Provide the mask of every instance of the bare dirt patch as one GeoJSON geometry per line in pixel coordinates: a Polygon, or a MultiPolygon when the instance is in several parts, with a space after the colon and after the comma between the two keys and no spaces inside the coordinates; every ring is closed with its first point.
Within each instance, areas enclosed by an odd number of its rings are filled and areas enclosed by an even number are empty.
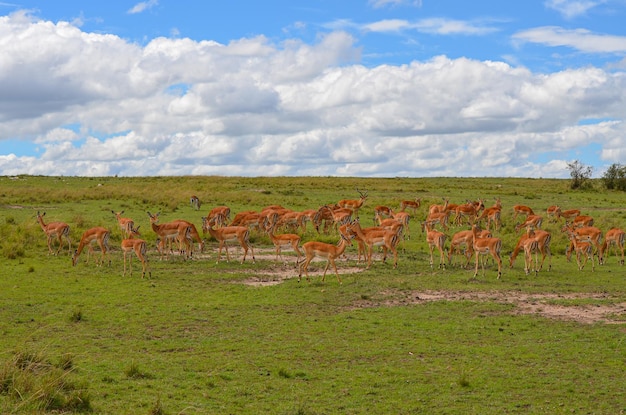
{"type": "Polygon", "coordinates": [[[389,293],[384,294],[385,299],[380,301],[363,300],[356,304],[356,308],[365,307],[392,306],[419,304],[435,301],[488,301],[515,305],[514,315],[537,315],[548,318],[574,321],[585,324],[601,323],[614,324],[626,324],[626,302],[611,303],[611,296],[603,293],[548,294],[532,294],[517,292],[483,292],[439,291],[414,291],[407,293],[403,292],[389,293]],[[582,303],[586,300],[599,300],[590,304],[576,305],[568,305],[558,304],[559,301],[568,303],[568,300],[578,300],[582,303]],[[607,304],[600,304],[603,300],[607,304]]]}

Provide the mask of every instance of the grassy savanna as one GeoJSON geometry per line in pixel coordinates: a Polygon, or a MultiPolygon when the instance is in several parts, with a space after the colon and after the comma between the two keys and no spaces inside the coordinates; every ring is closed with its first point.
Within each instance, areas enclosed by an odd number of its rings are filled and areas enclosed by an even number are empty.
{"type": "MultiPolygon", "coordinates": [[[[552,269],[525,276],[521,254],[512,270],[508,266],[508,255],[522,232],[515,234],[512,205],[529,205],[540,215],[553,203],[594,217],[598,228],[626,227],[623,192],[607,192],[596,182],[593,190],[571,191],[567,180],[490,178],[445,178],[419,179],[159,177],[148,178],[25,177],[0,179],[0,413],[194,414],[272,414],[558,413],[616,414],[626,412],[626,396],[623,389],[626,358],[626,270],[613,255],[592,272],[590,263],[581,271],[563,256],[568,242],[559,225],[544,220],[543,228],[552,232],[552,269]],[[356,244],[346,250],[347,258],[337,262],[344,284],[339,285],[331,269],[323,282],[319,281],[323,263],[313,262],[311,282],[297,282],[293,252],[283,252],[288,264],[275,262],[268,236],[252,233],[257,262],[240,263],[241,249],[231,248],[234,260],[216,264],[216,242],[208,238],[205,252],[186,262],[176,256],[160,262],[146,211],[161,213],[162,222],[184,218],[201,227],[200,218],[216,205],[229,205],[234,213],[277,204],[296,210],[311,209],[346,198],[359,198],[355,188],[369,193],[360,215],[363,226],[371,226],[374,206],[387,205],[397,209],[401,200],[422,197],[422,206],[411,222],[411,239],[402,242],[397,270],[381,262],[379,253],[370,271],[356,261],[356,244]],[[430,203],[441,203],[443,196],[456,204],[482,197],[488,207],[501,197],[504,227],[494,235],[503,239],[504,274],[499,281],[491,261],[473,280],[474,269],[451,268],[430,270],[425,236],[419,227],[430,203]],[[86,251],[74,268],[66,249],[59,256],[49,255],[45,237],[36,220],[36,212],[46,212],[45,220],[69,223],[74,250],[83,231],[96,225],[112,229],[112,267],[86,264],[86,251]],[[111,209],[135,220],[148,244],[152,278],[141,279],[138,259],[133,259],[133,276],[123,277],[119,230],[111,209]],[[192,210],[188,198],[195,193],[203,203],[200,211],[192,210]],[[594,319],[576,318],[596,311],[607,310],[594,319]]],[[[302,239],[337,243],[338,234],[318,235],[309,226],[302,239]]],[[[463,228],[450,228],[448,236],[463,228]]]]}

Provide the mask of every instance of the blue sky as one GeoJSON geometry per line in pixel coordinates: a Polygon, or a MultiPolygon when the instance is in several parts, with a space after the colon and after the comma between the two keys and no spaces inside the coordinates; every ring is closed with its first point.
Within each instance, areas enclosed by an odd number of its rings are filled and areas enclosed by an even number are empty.
{"type": "Polygon", "coordinates": [[[593,166],[597,177],[612,163],[626,163],[625,105],[626,91],[626,0],[546,0],[525,2],[428,0],[296,1],[188,1],[150,0],[142,2],[26,1],[0,3],[0,91],[0,175],[33,174],[62,175],[178,175],[183,174],[392,176],[477,176],[568,177],[566,163],[576,159],[593,166]]]}

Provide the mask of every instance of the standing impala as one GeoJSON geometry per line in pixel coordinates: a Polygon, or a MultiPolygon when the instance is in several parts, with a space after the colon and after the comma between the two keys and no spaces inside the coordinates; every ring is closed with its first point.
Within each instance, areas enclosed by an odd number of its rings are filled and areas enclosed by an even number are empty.
{"type": "Polygon", "coordinates": [[[147,251],[147,245],[145,240],[136,238],[139,234],[139,227],[135,228],[131,228],[129,237],[121,241],[121,248],[123,253],[124,263],[123,277],[126,275],[126,262],[128,256],[129,268],[129,273],[132,277],[132,257],[133,251],[142,264],[142,280],[145,276],[147,271],[151,279],[151,273],[146,255],[147,251]]]}
{"type": "Polygon", "coordinates": [[[626,234],[622,229],[618,228],[612,228],[606,232],[605,238],[601,248],[600,257],[601,263],[604,264],[605,258],[605,253],[610,254],[610,249],[614,244],[615,248],[616,257],[621,251],[621,257],[620,264],[624,265],[625,238],[626,234]]]}
{"type": "Polygon", "coordinates": [[[344,199],[339,201],[337,204],[340,208],[343,208],[351,210],[355,218],[359,217],[358,216],[358,210],[361,208],[368,196],[367,192],[363,193],[358,188],[356,189],[360,196],[359,200],[344,199]]]}
{"type": "Polygon", "coordinates": [[[537,270],[541,270],[547,256],[549,260],[548,269],[549,272],[551,269],[551,259],[552,255],[550,250],[551,234],[545,230],[537,229],[533,229],[532,234],[526,233],[523,234],[518,241],[510,256],[510,267],[512,268],[515,262],[517,256],[520,250],[524,249],[524,243],[530,236],[538,241],[538,249],[542,256],[542,261],[537,270]]]}
{"type": "Polygon", "coordinates": [[[414,215],[417,213],[417,209],[421,206],[421,198],[416,198],[413,200],[405,200],[401,201],[400,208],[400,212],[405,212],[406,209],[410,209],[412,210],[414,215]]]}
{"type": "Polygon", "coordinates": [[[125,218],[121,216],[124,212],[124,210],[117,212],[110,210],[115,216],[118,222],[118,224],[122,232],[122,238],[126,237],[126,238],[130,236],[134,227],[134,221],[129,218],[125,218]]]}
{"type": "Polygon", "coordinates": [[[219,228],[214,228],[215,223],[221,220],[217,217],[211,221],[207,221],[206,217],[203,217],[203,231],[208,233],[219,242],[217,261],[218,264],[220,260],[223,247],[226,251],[227,261],[230,261],[230,257],[227,242],[238,242],[243,249],[244,253],[241,263],[245,261],[249,249],[251,251],[253,264],[255,261],[254,250],[249,241],[250,235],[250,229],[244,226],[227,226],[219,228]]]}
{"type": "Polygon", "coordinates": [[[432,270],[434,267],[433,253],[435,246],[439,251],[440,255],[440,259],[438,268],[445,268],[445,243],[447,236],[442,232],[432,229],[428,223],[425,224],[426,235],[427,233],[426,239],[429,247],[430,255],[430,266],[432,270]]]}
{"type": "MultiPolygon", "coordinates": [[[[492,237],[490,238],[480,238],[478,235],[478,229],[476,225],[472,225],[473,238],[472,247],[475,254],[475,271],[474,278],[476,278],[478,273],[479,259],[479,255],[491,255],[497,263],[498,267],[498,274],[497,279],[501,279],[502,269],[502,262],[500,254],[502,243],[501,239],[492,237]]],[[[484,272],[484,262],[483,264],[483,274],[484,272]]]]}
{"type": "Polygon", "coordinates": [[[332,265],[339,283],[342,284],[342,281],[338,273],[335,260],[343,254],[348,245],[352,245],[352,239],[355,235],[353,231],[348,229],[352,224],[343,224],[339,229],[340,239],[338,245],[334,245],[322,242],[310,241],[303,244],[302,247],[305,253],[305,260],[299,265],[299,271],[298,282],[301,281],[302,272],[304,271],[308,282],[310,280],[308,272],[308,267],[311,261],[316,258],[326,259],[326,264],[321,281],[325,281],[325,276],[330,265],[332,265]]]}
{"type": "Polygon", "coordinates": [[[272,242],[275,247],[276,253],[276,260],[277,262],[280,256],[281,261],[282,259],[281,249],[284,247],[291,247],[297,255],[296,262],[296,266],[300,260],[302,253],[299,248],[301,237],[296,234],[287,233],[275,235],[274,232],[276,225],[275,223],[274,225],[270,226],[267,232],[272,242]]]}
{"type": "MultiPolygon", "coordinates": [[[[96,258],[96,263],[99,267],[103,263],[106,255],[108,254],[109,248],[108,244],[110,236],[110,231],[103,227],[95,227],[87,230],[83,233],[78,247],[72,258],[72,266],[76,265],[79,257],[86,245],[88,249],[87,263],[89,263],[90,256],[93,254],[93,244],[97,243],[101,250],[101,258],[99,262],[96,258]]],[[[109,267],[111,264],[111,260],[109,257],[109,267]]]]}
{"type": "Polygon", "coordinates": [[[169,259],[169,251],[164,249],[168,247],[171,240],[177,240],[179,244],[179,252],[188,257],[190,248],[187,237],[190,236],[190,227],[188,222],[184,221],[177,221],[161,224],[158,223],[160,213],[152,214],[148,211],[147,213],[150,219],[151,227],[159,239],[162,246],[164,248],[162,252],[166,251],[166,258],[169,259]]]}
{"type": "Polygon", "coordinates": [[[70,229],[69,225],[64,222],[51,222],[47,224],[44,223],[43,217],[47,213],[43,212],[44,213],[37,212],[37,219],[42,229],[46,235],[47,239],[47,243],[49,250],[49,254],[53,253],[52,246],[52,241],[55,237],[58,241],[59,246],[55,254],[58,255],[61,250],[63,246],[63,238],[65,238],[68,244],[68,250],[71,255],[71,240],[69,235],[70,229]]]}

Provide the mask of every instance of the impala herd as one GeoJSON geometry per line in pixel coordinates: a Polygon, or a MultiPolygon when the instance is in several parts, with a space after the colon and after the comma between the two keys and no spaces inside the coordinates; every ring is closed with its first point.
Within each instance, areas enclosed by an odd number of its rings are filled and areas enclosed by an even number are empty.
{"type": "MultiPolygon", "coordinates": [[[[372,265],[374,247],[382,248],[384,263],[389,253],[394,257],[393,268],[398,266],[398,245],[405,239],[410,239],[409,222],[421,206],[421,198],[400,201],[398,212],[388,206],[374,206],[374,227],[361,227],[358,214],[369,196],[358,189],[359,199],[343,199],[332,205],[325,205],[317,209],[294,211],[278,205],[269,206],[259,211],[246,211],[238,213],[231,220],[231,210],[227,205],[212,208],[202,220],[202,232],[218,242],[217,263],[222,259],[222,249],[226,250],[226,259],[230,262],[229,243],[235,243],[243,249],[242,264],[250,253],[253,264],[256,259],[250,239],[252,233],[262,233],[268,236],[274,247],[275,261],[282,261],[282,248],[291,249],[295,254],[299,282],[303,274],[309,279],[308,266],[315,257],[326,261],[322,281],[331,265],[338,281],[342,282],[335,263],[356,240],[358,247],[358,263],[362,257],[368,270],[372,265]],[[302,237],[309,221],[317,233],[338,232],[339,238],[337,245],[313,240],[302,244],[302,237]]],[[[502,207],[500,198],[496,198],[493,206],[486,207],[481,199],[460,204],[450,203],[448,198],[443,198],[443,203],[428,206],[427,214],[421,225],[429,249],[430,267],[434,269],[434,250],[439,252],[438,269],[453,264],[455,255],[462,256],[464,269],[474,257],[474,279],[478,274],[480,264],[485,273],[486,257],[491,257],[497,267],[497,279],[502,276],[502,239],[492,234],[501,230],[502,207]],[[449,236],[450,226],[467,227],[449,236]]],[[[558,206],[549,206],[545,212],[547,220],[553,223],[562,223],[562,232],[568,237],[569,245],[565,251],[568,262],[575,253],[578,269],[582,270],[590,259],[592,271],[596,264],[603,264],[612,249],[618,257],[620,264],[624,264],[625,232],[618,228],[613,228],[604,233],[594,225],[594,220],[577,209],[563,210],[558,206]]],[[[530,206],[516,205],[512,207],[515,232],[521,234],[509,257],[509,266],[513,267],[518,254],[523,253],[525,274],[542,270],[546,259],[551,270],[551,233],[542,229],[543,216],[537,214],[530,206]]],[[[74,266],[85,247],[88,263],[96,244],[100,249],[100,257],[95,259],[97,265],[111,264],[109,243],[111,231],[104,227],[96,227],[86,230],[82,235],[77,249],[72,253],[69,224],[62,222],[44,222],[45,213],[37,212],[37,220],[46,236],[49,254],[59,254],[66,242],[74,266]],[[55,240],[58,246],[55,252],[52,245],[55,240]]],[[[193,223],[182,219],[160,224],[159,213],[147,212],[151,229],[156,237],[156,247],[161,259],[167,259],[175,250],[186,259],[192,257],[195,243],[199,252],[204,252],[205,242],[193,223]]],[[[128,268],[132,276],[132,255],[136,256],[142,263],[142,278],[151,274],[147,257],[148,244],[141,236],[134,220],[123,216],[124,211],[111,211],[119,226],[124,264],[123,276],[128,268]]],[[[193,209],[200,210],[201,202],[195,195],[189,200],[193,209]]]]}

